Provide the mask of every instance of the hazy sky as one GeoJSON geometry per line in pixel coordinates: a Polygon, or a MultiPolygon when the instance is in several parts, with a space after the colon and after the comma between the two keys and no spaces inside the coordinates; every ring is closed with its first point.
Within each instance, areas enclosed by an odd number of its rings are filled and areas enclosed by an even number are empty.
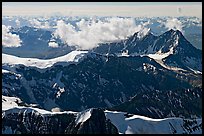
{"type": "Polygon", "coordinates": [[[202,3],[200,2],[2,2],[2,16],[7,15],[11,16],[16,15],[48,15],[57,14],[73,16],[95,16],[93,15],[102,16],[129,16],[133,17],[144,16],[148,17],[157,16],[195,16],[201,18],[202,18],[202,3]]]}

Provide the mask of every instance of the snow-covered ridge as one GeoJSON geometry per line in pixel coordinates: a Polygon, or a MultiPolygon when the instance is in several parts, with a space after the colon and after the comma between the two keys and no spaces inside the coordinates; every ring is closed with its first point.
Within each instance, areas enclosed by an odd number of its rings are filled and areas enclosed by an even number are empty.
{"type": "MultiPolygon", "coordinates": [[[[202,129],[197,126],[203,125],[202,124],[202,118],[193,120],[191,119],[184,119],[176,117],[172,118],[157,119],[153,119],[148,117],[137,115],[132,115],[126,116],[127,114],[126,112],[122,112],[112,111],[105,110],[104,112],[106,117],[106,119],[110,119],[111,123],[118,129],[119,134],[175,134],[185,134],[183,133],[190,134],[200,134],[202,133],[202,129]],[[185,121],[190,122],[193,124],[188,127],[191,131],[183,127],[187,124],[185,124],[185,121]]],[[[43,116],[47,116],[57,114],[74,114],[76,118],[75,120],[75,124],[86,122],[92,115],[91,110],[92,112],[92,108],[81,112],[63,111],[65,112],[52,112],[41,109],[36,108],[17,106],[19,107],[14,107],[10,109],[8,109],[2,112],[3,117],[11,113],[17,113],[22,112],[24,113],[37,112],[37,114],[42,114],[43,116]]]]}
{"type": "MultiPolygon", "coordinates": [[[[191,119],[185,119],[174,117],[175,118],[154,119],[147,117],[138,115],[128,114],[125,112],[111,111],[105,110],[104,113],[106,117],[106,119],[110,119],[111,123],[117,128],[120,134],[174,134],[172,133],[180,134],[187,133],[188,135],[189,131],[188,128],[190,128],[190,133],[193,134],[200,134],[202,133],[202,129],[200,127],[202,122],[202,118],[193,120],[191,119]],[[185,121],[190,122],[191,125],[185,123],[185,121]],[[183,126],[187,125],[187,128],[183,126]]],[[[81,112],[66,111],[62,112],[53,112],[42,109],[31,107],[18,106],[18,102],[22,102],[19,98],[13,97],[2,96],[2,117],[6,116],[8,114],[13,113],[17,113],[21,112],[26,113],[35,112],[38,114],[42,114],[43,116],[47,116],[55,114],[74,114],[76,118],[75,119],[75,124],[86,122],[92,115],[93,108],[91,108],[81,112]]]]}
{"type": "MultiPolygon", "coordinates": [[[[174,133],[178,134],[189,133],[186,129],[183,128],[184,124],[184,120],[181,118],[176,118],[178,117],[173,118],[155,119],[149,118],[144,116],[136,115],[132,115],[129,117],[125,117],[126,112],[108,111],[107,109],[105,112],[106,118],[110,119],[112,123],[116,126],[120,134],[172,134],[174,133]]],[[[195,129],[195,131],[191,133],[194,134],[201,134],[203,130],[199,129],[195,129]]],[[[202,119],[196,119],[197,124],[195,125],[198,125],[202,123],[202,119]]]]}
{"type": "Polygon", "coordinates": [[[87,53],[89,52],[87,51],[73,51],[71,52],[66,55],[59,57],[51,59],[43,60],[44,59],[28,58],[22,58],[15,56],[6,54],[2,54],[2,64],[15,65],[21,64],[26,66],[35,67],[42,69],[43,69],[53,66],[55,63],[60,62],[78,62],[80,58],[81,58],[87,53]]]}

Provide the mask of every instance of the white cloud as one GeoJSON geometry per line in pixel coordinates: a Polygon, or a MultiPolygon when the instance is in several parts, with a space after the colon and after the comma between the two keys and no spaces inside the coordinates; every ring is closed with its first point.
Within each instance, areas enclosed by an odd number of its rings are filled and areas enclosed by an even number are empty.
{"type": "Polygon", "coordinates": [[[119,18],[115,17],[113,18],[106,18],[104,21],[93,19],[86,21],[83,19],[79,22],[77,24],[79,31],[76,30],[75,27],[70,24],[66,24],[65,22],[61,20],[57,22],[56,30],[54,33],[55,36],[60,38],[66,43],[70,46],[75,46],[79,49],[83,49],[86,50],[91,49],[95,47],[100,43],[107,42],[124,39],[133,34],[143,29],[144,29],[144,25],[140,25],[136,26],[133,18],[119,18]]]}
{"type": "Polygon", "coordinates": [[[145,27],[140,31],[139,31],[138,35],[136,36],[140,39],[146,35],[146,33],[147,35],[150,30],[150,28],[145,28],[145,27]]]}
{"type": "Polygon", "coordinates": [[[49,47],[55,48],[59,47],[57,43],[55,42],[50,42],[48,43],[49,47]]]}
{"type": "Polygon", "coordinates": [[[18,19],[15,21],[18,28],[20,25],[20,21],[18,19]]]}
{"type": "Polygon", "coordinates": [[[18,35],[14,34],[13,35],[10,31],[9,33],[10,28],[8,25],[8,27],[4,25],[2,25],[2,46],[5,47],[17,47],[21,46],[21,42],[22,42],[20,39],[18,35]]]}
{"type": "Polygon", "coordinates": [[[35,27],[38,28],[47,29],[51,28],[49,24],[49,22],[44,21],[46,22],[41,22],[36,19],[33,19],[29,20],[30,24],[35,27]]]}
{"type": "Polygon", "coordinates": [[[183,28],[182,22],[181,24],[181,20],[180,22],[177,18],[172,18],[174,19],[169,19],[165,22],[164,23],[165,27],[169,29],[167,30],[173,29],[174,30],[178,30],[182,32],[183,34],[184,32],[182,28],[183,28]]]}

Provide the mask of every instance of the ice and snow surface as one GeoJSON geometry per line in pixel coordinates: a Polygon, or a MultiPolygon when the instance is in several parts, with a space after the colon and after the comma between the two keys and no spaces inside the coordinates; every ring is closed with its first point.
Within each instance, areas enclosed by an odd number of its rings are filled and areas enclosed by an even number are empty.
{"type": "Polygon", "coordinates": [[[169,52],[168,53],[158,54],[160,53],[150,54],[146,55],[149,56],[149,57],[154,59],[157,60],[162,60],[164,58],[168,57],[170,55],[169,52]]]}
{"type": "MultiPolygon", "coordinates": [[[[158,119],[154,119],[138,115],[133,115],[130,117],[126,117],[123,115],[127,113],[124,112],[110,111],[106,110],[105,112],[106,118],[110,119],[112,123],[116,126],[120,134],[172,134],[175,128],[177,134],[178,133],[180,134],[184,133],[184,131],[182,127],[183,123],[183,119],[181,118],[172,118],[158,119]]],[[[197,130],[193,133],[202,133],[201,130],[197,130]]],[[[200,124],[202,121],[202,119],[197,119],[197,120],[200,124]]]]}
{"type": "Polygon", "coordinates": [[[21,100],[20,99],[16,97],[12,97],[4,96],[2,94],[2,110],[5,110],[16,107],[18,106],[17,102],[21,102],[21,100]]]}
{"type": "Polygon", "coordinates": [[[7,70],[2,69],[2,73],[9,73],[9,71],[7,70]]]}
{"type": "Polygon", "coordinates": [[[43,69],[53,66],[55,63],[60,62],[78,62],[80,58],[84,56],[88,51],[73,51],[68,54],[63,56],[51,59],[43,60],[44,59],[28,58],[22,58],[6,54],[2,54],[2,64],[7,64],[11,65],[22,64],[26,66],[36,67],[42,69],[43,69]]]}
{"type": "Polygon", "coordinates": [[[48,113],[50,114],[51,112],[41,109],[37,108],[29,107],[22,106],[18,106],[18,103],[22,102],[19,98],[15,97],[11,97],[5,96],[2,95],[2,110],[5,111],[10,109],[14,109],[11,111],[15,110],[17,111],[21,109],[24,109],[28,111],[35,110],[39,112],[40,113],[44,114],[48,114],[48,113]]]}

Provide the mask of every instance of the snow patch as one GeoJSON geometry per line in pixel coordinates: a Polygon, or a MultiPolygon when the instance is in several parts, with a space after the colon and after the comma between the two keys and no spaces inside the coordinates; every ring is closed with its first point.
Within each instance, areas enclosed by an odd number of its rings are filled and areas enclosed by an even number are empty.
{"type": "Polygon", "coordinates": [[[91,113],[92,109],[88,109],[86,110],[78,113],[78,114],[75,120],[76,125],[80,123],[82,123],[89,119],[91,117],[91,113]]]}
{"type": "Polygon", "coordinates": [[[196,74],[201,74],[203,73],[197,70],[194,70],[189,67],[188,68],[196,74]]]}
{"type": "Polygon", "coordinates": [[[2,68],[2,73],[10,73],[10,71],[3,69],[2,68]]]}
{"type": "Polygon", "coordinates": [[[65,89],[64,88],[60,88],[59,86],[59,91],[57,92],[57,96],[55,97],[59,98],[64,91],[65,93],[65,89]]]}

